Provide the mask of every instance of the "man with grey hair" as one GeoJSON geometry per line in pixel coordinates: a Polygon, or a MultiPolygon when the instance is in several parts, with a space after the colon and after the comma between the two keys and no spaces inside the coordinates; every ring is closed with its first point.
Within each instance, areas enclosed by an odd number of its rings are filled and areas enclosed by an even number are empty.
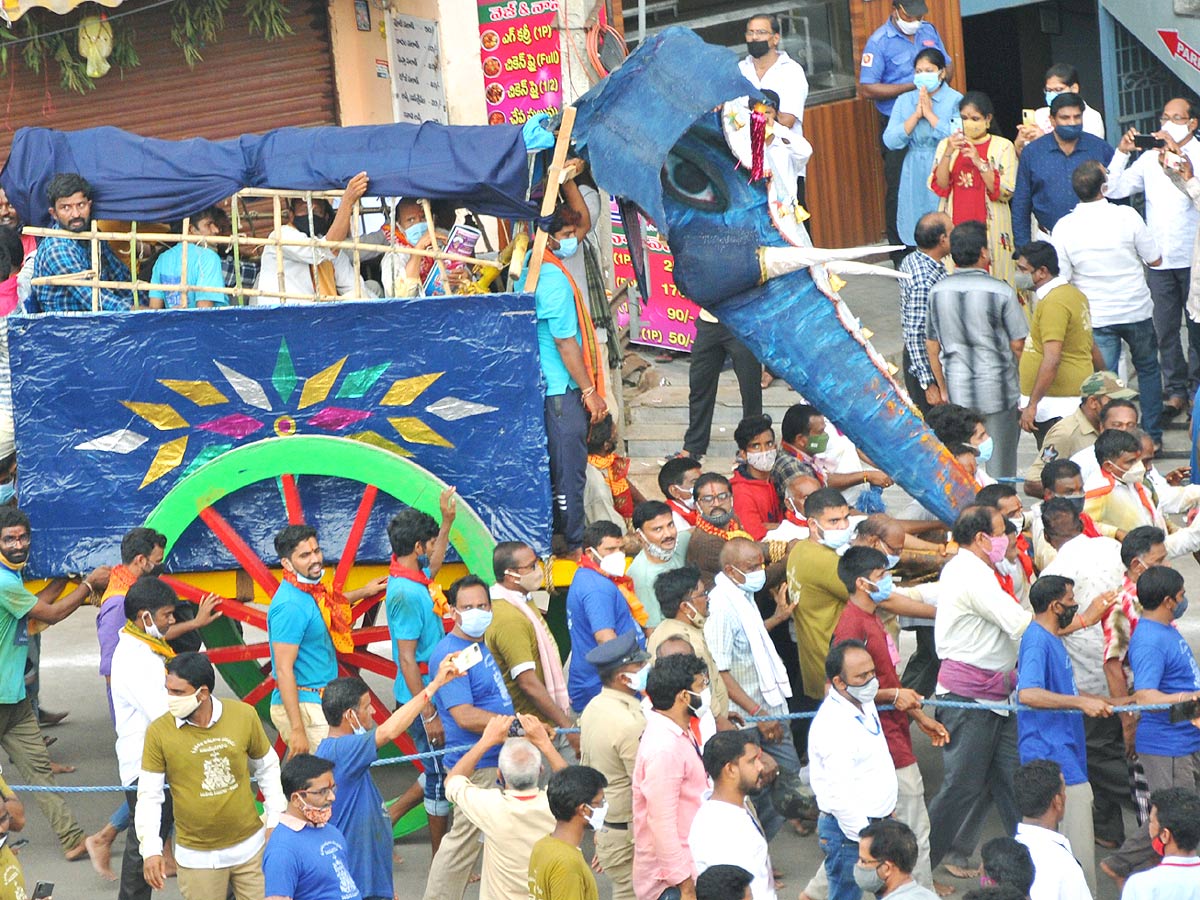
{"type": "Polygon", "coordinates": [[[555,828],[555,820],[550,811],[545,790],[539,789],[543,755],[555,773],[568,765],[555,747],[546,728],[535,715],[516,716],[495,716],[487,723],[479,740],[451,769],[445,781],[446,796],[466,818],[484,834],[484,845],[480,896],[499,900],[526,900],[529,895],[527,877],[531,847],[555,828]],[[498,764],[501,786],[500,791],[473,784],[470,777],[485,754],[495,746],[501,746],[498,764]]]}

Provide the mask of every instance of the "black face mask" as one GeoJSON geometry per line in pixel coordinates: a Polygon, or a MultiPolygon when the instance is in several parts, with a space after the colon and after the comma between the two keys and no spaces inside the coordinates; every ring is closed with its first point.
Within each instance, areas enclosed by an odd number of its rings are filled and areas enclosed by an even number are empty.
{"type": "Polygon", "coordinates": [[[1082,515],[1084,508],[1085,500],[1085,496],[1068,496],[1061,498],[1068,501],[1071,505],[1076,515],[1077,516],[1082,515]]]}
{"type": "Polygon", "coordinates": [[[764,56],[769,52],[770,48],[769,40],[755,40],[751,41],[747,41],[747,48],[749,55],[755,58],[760,58],[764,56]]]}
{"type": "Polygon", "coordinates": [[[1064,608],[1058,615],[1057,620],[1058,628],[1063,629],[1069,627],[1074,620],[1078,612],[1078,604],[1064,608]]]}
{"type": "Polygon", "coordinates": [[[332,219],[327,217],[313,214],[312,219],[314,234],[310,234],[309,229],[309,218],[307,214],[295,218],[294,225],[301,233],[311,236],[319,236],[327,233],[332,224],[332,219]]]}

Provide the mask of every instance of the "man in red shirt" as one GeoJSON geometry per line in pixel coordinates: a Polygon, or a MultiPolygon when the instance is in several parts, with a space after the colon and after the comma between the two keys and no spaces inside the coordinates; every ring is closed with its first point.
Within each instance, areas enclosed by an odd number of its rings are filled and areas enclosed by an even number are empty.
{"type": "Polygon", "coordinates": [[[734,438],[738,447],[737,468],[731,480],[734,512],[744,529],[757,541],[762,541],[768,531],[783,520],[780,498],[770,477],[778,454],[772,421],[769,416],[760,414],[745,417],[735,429],[734,438]]]}
{"type": "Polygon", "coordinates": [[[896,818],[912,828],[917,837],[919,853],[912,877],[925,888],[933,889],[929,855],[929,824],[922,778],[913,751],[910,734],[910,718],[930,737],[934,746],[945,746],[950,736],[944,727],[922,711],[920,694],[901,686],[896,667],[899,655],[891,636],[886,632],[876,612],[878,604],[889,598],[894,586],[886,555],[873,547],[851,546],[838,562],[838,575],[848,591],[849,598],[834,630],[833,645],[848,639],[863,641],[872,658],[879,683],[878,704],[896,706],[895,710],[880,712],[880,718],[897,773],[898,788],[896,818]]]}

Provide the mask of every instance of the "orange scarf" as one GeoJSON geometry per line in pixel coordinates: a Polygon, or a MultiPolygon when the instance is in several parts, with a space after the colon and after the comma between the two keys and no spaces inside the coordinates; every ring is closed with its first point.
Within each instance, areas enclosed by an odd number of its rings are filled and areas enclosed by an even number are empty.
{"type": "Polygon", "coordinates": [[[744,530],[736,516],[732,516],[724,529],[717,527],[702,516],[697,516],[696,528],[704,533],[719,537],[724,541],[728,541],[734,538],[745,538],[753,541],[754,539],[749,533],[744,530]]]}
{"type": "Polygon", "coordinates": [[[627,575],[616,577],[612,576],[600,569],[586,550],[581,555],[579,566],[596,572],[614,583],[624,598],[637,624],[644,628],[648,621],[648,614],[636,594],[632,578],[627,575]]]}
{"type": "Polygon", "coordinates": [[[389,568],[389,576],[403,578],[413,581],[426,587],[430,594],[435,613],[442,618],[449,618],[449,603],[440,585],[430,579],[423,571],[408,568],[400,563],[393,554],[389,568]]]}
{"type": "Polygon", "coordinates": [[[627,477],[630,465],[629,459],[613,453],[606,454],[589,454],[587,462],[601,472],[614,500],[614,509],[618,514],[627,519],[632,518],[634,505],[632,491],[627,477]]]}
{"type": "Polygon", "coordinates": [[[106,589],[101,599],[101,603],[113,596],[123,596],[139,577],[134,575],[125,565],[121,564],[111,568],[110,577],[106,589]]]}
{"type": "Polygon", "coordinates": [[[351,605],[341,592],[336,592],[321,583],[309,584],[299,581],[293,573],[284,570],[283,575],[287,582],[303,592],[313,597],[332,638],[335,650],[345,653],[353,652],[354,646],[352,636],[351,605]]]}
{"type": "MultiPolygon", "coordinates": [[[[390,226],[385,224],[382,230],[392,243],[401,246],[414,248],[405,237],[403,229],[397,228],[394,232],[390,226]]],[[[421,261],[419,272],[419,277],[423,283],[433,266],[435,261],[432,257],[423,257],[421,261]]],[[[407,254],[405,260],[410,258],[407,254]]]]}
{"type": "Polygon", "coordinates": [[[551,264],[560,270],[567,279],[573,291],[579,328],[581,336],[585,367],[599,396],[604,397],[605,391],[603,374],[604,370],[594,326],[588,307],[576,283],[559,258],[548,248],[544,251],[543,262],[551,264]]]}

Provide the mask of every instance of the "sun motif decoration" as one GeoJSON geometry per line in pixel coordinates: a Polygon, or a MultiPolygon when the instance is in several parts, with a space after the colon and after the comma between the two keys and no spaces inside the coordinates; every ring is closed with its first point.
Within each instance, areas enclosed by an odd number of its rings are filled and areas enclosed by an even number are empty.
{"type": "MultiPolygon", "coordinates": [[[[346,371],[349,355],[306,377],[297,373],[286,339],[281,340],[273,371],[266,385],[218,360],[211,361],[216,370],[211,380],[156,379],[170,393],[169,401],[125,399],[122,404],[145,424],[127,426],[75,445],[74,450],[129,454],[156,438],[161,439],[138,490],[183,467],[180,478],[245,441],[274,436],[282,439],[304,433],[326,434],[366,443],[406,457],[414,455],[404,444],[452,448],[453,444],[411,408],[436,384],[444,372],[430,372],[393,379],[389,385],[385,376],[397,363],[378,363],[346,371]]],[[[496,407],[445,395],[423,407],[423,412],[448,423],[497,411],[496,407]]]]}

